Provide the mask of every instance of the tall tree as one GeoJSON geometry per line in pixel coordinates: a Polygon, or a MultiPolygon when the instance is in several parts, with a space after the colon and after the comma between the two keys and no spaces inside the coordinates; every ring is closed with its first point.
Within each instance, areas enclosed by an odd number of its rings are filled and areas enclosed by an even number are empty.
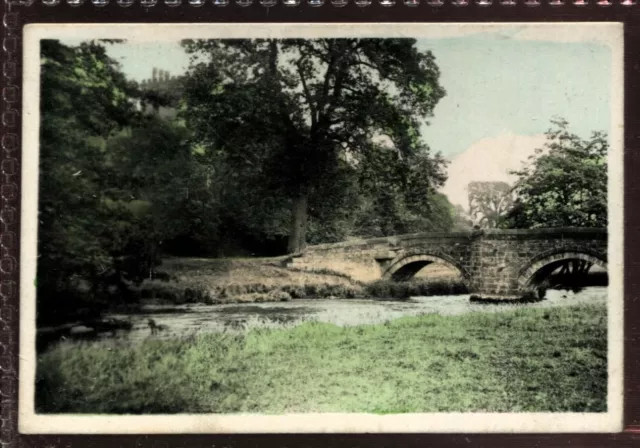
{"type": "Polygon", "coordinates": [[[432,113],[435,106],[445,93],[439,82],[439,71],[432,53],[419,51],[413,39],[298,39],[284,40],[269,39],[265,40],[209,40],[185,41],[184,46],[194,57],[187,84],[187,115],[204,145],[215,151],[225,151],[250,163],[257,142],[269,146],[269,176],[290,199],[291,211],[288,252],[298,252],[305,247],[310,199],[326,180],[327,176],[341,159],[347,160],[373,148],[375,139],[385,135],[399,154],[428,153],[428,149],[420,139],[419,127],[432,113]]]}
{"type": "Polygon", "coordinates": [[[117,193],[112,190],[103,171],[106,165],[105,138],[134,119],[136,112],[130,100],[131,87],[119,69],[117,63],[108,57],[100,42],[86,42],[74,48],[53,40],[42,40],[41,45],[41,94],[40,157],[38,293],[39,311],[43,311],[43,300],[47,311],[56,312],[64,309],[71,293],[84,284],[96,294],[98,289],[105,286],[112,271],[112,251],[126,237],[118,232],[126,210],[112,206],[108,199],[117,193]],[[70,294],[59,294],[63,290],[70,294]]]}
{"type": "Polygon", "coordinates": [[[493,228],[497,227],[501,220],[510,210],[514,203],[512,188],[507,182],[491,181],[475,181],[468,184],[469,215],[476,224],[482,227],[493,228]]]}
{"type": "Polygon", "coordinates": [[[588,140],[570,132],[568,122],[561,119],[553,119],[552,128],[547,133],[547,141],[543,148],[538,149],[521,170],[514,172],[519,178],[515,185],[516,204],[503,223],[503,227],[532,228],[573,226],[578,227],[607,227],[607,157],[609,146],[607,135],[602,132],[594,132],[588,140]]]}
{"type": "MultiPolygon", "coordinates": [[[[138,222],[145,224],[138,229],[141,233],[136,238],[138,246],[136,262],[143,263],[148,277],[159,257],[164,243],[179,239],[182,245],[207,249],[216,242],[220,211],[219,189],[212,179],[212,170],[205,164],[199,163],[198,154],[191,145],[188,129],[180,121],[163,119],[153,114],[144,117],[135,126],[126,129],[107,140],[107,152],[112,170],[109,176],[111,186],[126,193],[112,200],[131,212],[138,222]]],[[[126,247],[122,257],[127,258],[126,247]]]]}

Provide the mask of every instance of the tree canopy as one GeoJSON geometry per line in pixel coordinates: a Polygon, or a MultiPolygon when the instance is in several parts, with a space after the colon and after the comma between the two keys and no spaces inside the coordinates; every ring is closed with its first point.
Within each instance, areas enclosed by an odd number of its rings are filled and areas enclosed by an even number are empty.
{"type": "Polygon", "coordinates": [[[519,177],[514,188],[516,199],[514,207],[505,220],[502,226],[520,228],[567,227],[607,227],[607,157],[609,146],[607,135],[602,132],[595,132],[586,140],[569,131],[569,123],[561,119],[554,119],[552,123],[552,127],[547,133],[547,142],[543,148],[538,149],[523,168],[513,173],[519,177]]]}
{"type": "MultiPolygon", "coordinates": [[[[438,83],[439,71],[431,52],[419,52],[413,39],[286,39],[250,40],[189,40],[182,44],[194,58],[186,88],[186,116],[193,125],[198,140],[208,152],[223,152],[243,165],[256,165],[256,158],[270,180],[269,187],[281,191],[291,203],[288,252],[304,249],[311,197],[327,183],[327,178],[343,160],[356,165],[358,159],[385,140],[398,157],[407,157],[419,153],[428,154],[428,147],[420,140],[419,127],[446,92],[438,83]]],[[[425,178],[432,188],[438,186],[439,179],[430,180],[425,172],[425,178]]]]}
{"type": "Polygon", "coordinates": [[[453,226],[454,208],[436,189],[446,180],[444,160],[419,139],[418,128],[445,92],[437,83],[438,73],[432,54],[418,52],[412,40],[374,40],[211,41],[185,42],[185,47],[197,58],[186,76],[139,84],[128,80],[104,48],[112,43],[94,41],[71,47],[56,41],[42,41],[39,250],[38,293],[40,315],[48,318],[84,307],[86,298],[94,304],[128,297],[131,284],[152,276],[163,255],[200,256],[277,255],[287,252],[287,240],[303,244],[421,231],[448,231],[453,226]]]}
{"type": "MultiPolygon", "coordinates": [[[[110,200],[118,195],[110,181],[111,168],[105,150],[106,138],[135,119],[135,109],[130,100],[134,90],[119,70],[117,64],[107,56],[103,46],[95,42],[87,42],[75,47],[65,46],[56,41],[42,40],[41,45],[42,68],[41,90],[39,229],[39,257],[38,276],[39,300],[49,300],[49,296],[65,290],[70,295],[85,285],[97,295],[100,288],[106,287],[109,276],[113,275],[114,261],[113,254],[127,244],[126,224],[122,219],[128,212],[110,200]]],[[[63,309],[66,304],[54,296],[48,307],[63,309]]]]}
{"type": "Polygon", "coordinates": [[[512,188],[508,183],[497,181],[476,181],[468,183],[469,214],[474,223],[480,227],[495,228],[500,224],[501,220],[510,210],[514,203],[512,188]]]}
{"type": "MultiPolygon", "coordinates": [[[[416,232],[464,230],[473,225],[461,206],[456,208],[438,190],[446,180],[446,161],[421,139],[419,130],[444,94],[433,54],[419,51],[412,39],[272,40],[186,41],[183,46],[195,58],[186,76],[139,83],[129,82],[98,40],[70,47],[57,41],[42,40],[39,224],[38,311],[48,319],[91,303],[89,309],[112,300],[132,299],[132,286],[155,275],[163,256],[268,256],[301,251],[305,245],[416,232]]],[[[555,121],[546,144],[517,174],[518,180],[513,189],[501,182],[470,183],[470,215],[490,226],[517,227],[606,226],[607,136],[598,132],[586,141],[569,132],[567,122],[555,121]]]]}

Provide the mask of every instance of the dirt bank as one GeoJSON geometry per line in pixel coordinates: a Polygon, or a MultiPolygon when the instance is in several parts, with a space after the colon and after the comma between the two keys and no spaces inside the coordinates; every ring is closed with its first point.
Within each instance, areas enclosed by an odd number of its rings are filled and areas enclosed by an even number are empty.
{"type": "Polygon", "coordinates": [[[276,258],[234,259],[211,259],[175,258],[165,260],[158,270],[155,278],[146,280],[134,289],[143,303],[170,303],[174,304],[191,303],[218,304],[288,301],[292,299],[337,298],[349,299],[384,296],[401,298],[413,295],[419,290],[422,295],[456,293],[464,292],[455,275],[436,265],[427,269],[413,281],[402,284],[394,283],[393,287],[388,287],[388,282],[382,281],[367,285],[357,281],[344,274],[324,269],[320,271],[299,270],[285,267],[286,257],[276,258]]]}

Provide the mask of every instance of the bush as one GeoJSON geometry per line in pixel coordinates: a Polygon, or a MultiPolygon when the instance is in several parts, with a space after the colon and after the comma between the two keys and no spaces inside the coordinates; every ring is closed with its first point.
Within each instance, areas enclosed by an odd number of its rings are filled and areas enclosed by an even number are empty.
{"type": "Polygon", "coordinates": [[[263,302],[286,301],[294,299],[336,298],[341,299],[352,299],[357,297],[406,299],[417,296],[451,295],[468,293],[465,286],[461,281],[439,279],[435,280],[416,279],[404,282],[398,282],[390,280],[380,280],[362,287],[355,285],[316,283],[275,285],[271,286],[260,283],[254,283],[245,285],[239,284],[212,287],[203,282],[184,281],[178,282],[172,281],[146,280],[136,292],[142,298],[159,300],[176,304],[195,303],[216,304],[236,302],[263,302]]]}
{"type": "Polygon", "coordinates": [[[366,297],[379,298],[387,298],[406,299],[413,296],[453,295],[468,293],[466,286],[461,281],[451,280],[414,280],[399,282],[391,280],[381,280],[368,284],[364,289],[364,293],[366,297]]]}
{"type": "Polygon", "coordinates": [[[355,298],[356,298],[362,295],[362,291],[353,287],[348,286],[346,287],[345,288],[345,297],[350,299],[355,298]]]}
{"type": "Polygon", "coordinates": [[[304,288],[298,285],[285,285],[282,289],[283,291],[288,293],[292,299],[302,299],[306,297],[306,293],[304,288]]]}
{"type": "MultiPolygon", "coordinates": [[[[133,287],[138,298],[164,301],[176,304],[195,303],[218,304],[240,302],[263,302],[286,301],[294,299],[315,298],[354,298],[363,296],[362,287],[359,283],[350,283],[340,279],[307,278],[301,275],[294,275],[273,281],[273,277],[279,272],[264,272],[259,269],[265,266],[256,264],[259,268],[254,267],[255,273],[249,269],[250,274],[257,276],[255,281],[245,283],[241,277],[236,283],[231,279],[225,278],[220,281],[215,277],[201,274],[195,275],[174,275],[170,281],[155,279],[144,280],[141,285],[133,287]],[[265,280],[259,282],[258,277],[265,280]]],[[[195,268],[180,268],[186,271],[195,268]]]]}
{"type": "Polygon", "coordinates": [[[269,300],[272,301],[290,301],[292,298],[290,294],[284,291],[279,290],[277,291],[271,291],[268,295],[269,300]]]}
{"type": "Polygon", "coordinates": [[[313,284],[306,284],[304,287],[305,292],[305,296],[312,298],[317,296],[319,292],[318,293],[318,289],[317,285],[313,284]]]}

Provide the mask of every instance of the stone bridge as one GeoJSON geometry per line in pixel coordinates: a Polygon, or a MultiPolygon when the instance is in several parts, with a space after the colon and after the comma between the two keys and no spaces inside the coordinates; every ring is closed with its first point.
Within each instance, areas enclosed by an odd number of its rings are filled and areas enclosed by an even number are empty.
{"type": "Polygon", "coordinates": [[[346,274],[356,280],[367,282],[385,278],[401,281],[408,279],[429,263],[440,263],[458,272],[470,293],[489,299],[512,299],[519,298],[536,289],[540,282],[567,260],[583,260],[607,269],[607,229],[567,228],[516,230],[492,230],[457,233],[424,233],[310,246],[300,255],[292,259],[288,266],[302,269],[317,270],[329,270],[346,274]]]}

